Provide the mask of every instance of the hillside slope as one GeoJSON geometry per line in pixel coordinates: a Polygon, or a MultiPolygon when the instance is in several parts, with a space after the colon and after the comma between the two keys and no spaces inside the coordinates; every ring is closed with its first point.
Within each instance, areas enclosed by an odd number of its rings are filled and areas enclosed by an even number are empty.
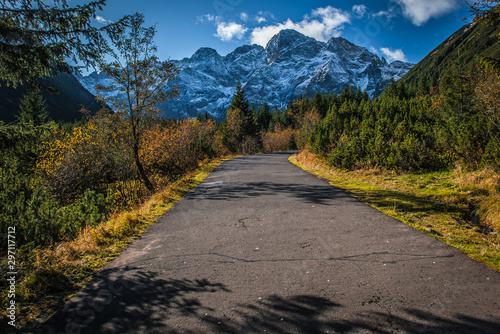
{"type": "MultiPolygon", "coordinates": [[[[87,91],[73,75],[67,74],[61,74],[55,77],[42,79],[42,83],[47,86],[52,87],[58,90],[60,94],[51,94],[45,91],[43,95],[47,102],[47,108],[51,119],[57,121],[73,121],[82,118],[83,114],[78,111],[84,106],[93,112],[95,112],[100,109],[100,105],[92,94],[87,91]]],[[[16,89],[2,85],[0,87],[0,120],[8,123],[14,121],[19,111],[19,105],[25,93],[25,87],[20,87],[16,89]]]]}
{"type": "Polygon", "coordinates": [[[482,24],[472,23],[464,26],[453,34],[433,50],[422,60],[418,63],[399,80],[407,84],[412,84],[418,81],[421,75],[429,81],[440,79],[444,74],[455,66],[462,65],[464,70],[472,69],[476,63],[474,59],[478,56],[483,56],[498,57],[500,54],[500,45],[497,37],[491,36],[496,32],[500,32],[500,25],[494,26],[487,26],[482,24]]]}

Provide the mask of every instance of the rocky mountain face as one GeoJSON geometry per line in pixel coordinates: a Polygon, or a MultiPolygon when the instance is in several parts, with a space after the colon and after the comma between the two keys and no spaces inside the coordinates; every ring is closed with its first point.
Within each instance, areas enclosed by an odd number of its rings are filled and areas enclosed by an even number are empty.
{"type": "MultiPolygon", "coordinates": [[[[218,118],[223,117],[233,95],[237,79],[242,83],[248,100],[253,103],[266,102],[272,107],[281,107],[304,94],[311,95],[318,91],[335,92],[339,93],[346,87],[359,87],[373,97],[378,96],[389,82],[391,78],[398,79],[408,72],[414,64],[397,61],[389,64],[384,58],[380,58],[363,47],[356,46],[343,38],[333,38],[325,43],[306,36],[294,30],[283,30],[270,40],[265,48],[257,45],[244,45],[225,56],[219,55],[216,50],[209,48],[201,48],[192,57],[171,61],[181,68],[175,82],[180,88],[180,97],[161,106],[167,117],[191,117],[205,111],[218,118]]],[[[79,78],[80,82],[91,92],[95,94],[95,85],[99,83],[105,85],[108,79],[102,74],[93,73],[88,76],[79,78]]]]}

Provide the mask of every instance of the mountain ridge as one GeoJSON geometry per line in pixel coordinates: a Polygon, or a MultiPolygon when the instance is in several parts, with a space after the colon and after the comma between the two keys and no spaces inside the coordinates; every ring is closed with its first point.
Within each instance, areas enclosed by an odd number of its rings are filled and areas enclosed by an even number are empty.
{"type": "MultiPolygon", "coordinates": [[[[267,102],[270,106],[282,107],[305,94],[310,96],[319,91],[340,93],[345,87],[359,87],[373,97],[378,96],[389,82],[391,78],[399,79],[414,65],[397,61],[389,64],[385,59],[381,59],[364,47],[358,46],[341,37],[333,38],[326,42],[317,41],[294,30],[284,29],[270,39],[265,48],[258,45],[242,45],[223,57],[213,48],[201,47],[191,57],[170,61],[181,68],[176,83],[181,89],[179,98],[170,101],[160,107],[167,117],[192,117],[205,111],[218,118],[224,117],[237,81],[241,81],[247,97],[251,103],[267,102]]],[[[95,95],[95,84],[107,82],[103,74],[92,73],[88,76],[78,78],[83,86],[95,95]]]]}
{"type": "Polygon", "coordinates": [[[421,77],[425,78],[428,82],[439,80],[445,73],[459,67],[465,71],[472,70],[477,62],[476,56],[497,57],[500,53],[500,45],[497,38],[492,35],[500,32],[500,24],[493,26],[489,26],[476,21],[463,26],[447,38],[427,55],[406,74],[401,79],[402,83],[411,84],[415,84],[421,77]]]}

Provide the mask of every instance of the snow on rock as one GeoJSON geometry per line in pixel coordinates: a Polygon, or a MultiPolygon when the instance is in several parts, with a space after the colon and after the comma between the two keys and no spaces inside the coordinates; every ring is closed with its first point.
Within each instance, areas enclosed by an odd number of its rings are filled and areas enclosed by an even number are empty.
{"type": "MultiPolygon", "coordinates": [[[[166,117],[192,117],[205,111],[218,118],[223,118],[232,97],[237,80],[241,81],[249,101],[255,103],[266,102],[272,107],[276,106],[281,107],[304,94],[311,96],[318,91],[334,92],[339,93],[346,87],[359,87],[373,97],[378,96],[393,77],[396,81],[409,71],[413,64],[396,61],[389,64],[384,58],[380,58],[363,47],[358,46],[341,37],[331,39],[325,43],[306,36],[294,30],[282,30],[269,41],[265,48],[257,45],[244,45],[225,56],[219,55],[216,50],[209,48],[201,48],[190,58],[171,61],[181,69],[175,82],[180,88],[180,97],[161,106],[166,117]]],[[[112,82],[103,75],[95,73],[79,78],[83,86],[95,95],[95,84],[108,85],[112,82]]],[[[117,96],[118,92],[114,90],[110,95],[117,96]]]]}

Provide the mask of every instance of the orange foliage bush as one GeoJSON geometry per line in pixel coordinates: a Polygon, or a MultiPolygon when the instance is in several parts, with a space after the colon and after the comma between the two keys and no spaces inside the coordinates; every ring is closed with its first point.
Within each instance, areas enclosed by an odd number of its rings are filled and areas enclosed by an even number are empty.
{"type": "Polygon", "coordinates": [[[198,163],[204,159],[218,155],[217,149],[222,145],[218,141],[215,135],[216,125],[213,121],[184,120],[179,122],[171,122],[168,124],[155,124],[149,130],[145,132],[142,139],[140,156],[146,170],[153,175],[170,178],[170,177],[180,175],[190,169],[198,167],[198,163]]]}
{"type": "Polygon", "coordinates": [[[264,152],[276,152],[297,149],[297,143],[298,131],[290,128],[282,129],[276,127],[274,132],[264,133],[263,138],[264,152]]]}
{"type": "MultiPolygon", "coordinates": [[[[127,130],[127,120],[107,114],[101,114],[91,118],[84,126],[78,127],[50,143],[36,167],[51,192],[62,202],[69,203],[79,197],[88,189],[112,196],[116,206],[125,206],[138,203],[147,196],[148,191],[139,177],[133,156],[130,134],[127,130]]],[[[215,121],[184,120],[180,122],[150,119],[141,136],[139,155],[145,170],[156,186],[163,186],[174,178],[190,170],[198,167],[200,161],[227,153],[222,143],[222,136],[216,131],[217,127],[215,121]]]]}
{"type": "Polygon", "coordinates": [[[123,126],[110,115],[102,115],[91,119],[85,126],[73,128],[72,133],[68,133],[50,143],[41,157],[37,165],[37,171],[40,172],[48,188],[63,202],[69,202],[80,196],[88,189],[104,193],[108,184],[133,178],[135,171],[133,161],[126,145],[127,135],[123,126]]]}

